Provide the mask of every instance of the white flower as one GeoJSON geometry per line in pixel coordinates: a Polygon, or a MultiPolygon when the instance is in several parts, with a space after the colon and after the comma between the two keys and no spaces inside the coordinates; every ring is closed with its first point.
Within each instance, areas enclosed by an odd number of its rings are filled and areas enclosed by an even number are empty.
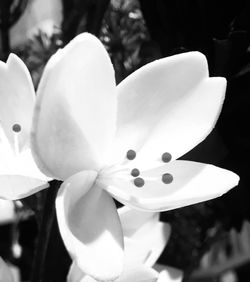
{"type": "MultiPolygon", "coordinates": [[[[207,200],[221,195],[236,185],[239,179],[237,175],[227,170],[210,165],[188,161],[176,160],[203,140],[213,128],[220,112],[224,98],[226,82],[224,78],[209,78],[206,59],[202,54],[195,52],[178,55],[156,61],[145,66],[132,74],[116,87],[113,67],[105,49],[99,40],[90,34],[81,34],[53,56],[47,64],[38,87],[36,103],[33,118],[31,145],[33,155],[38,166],[47,176],[64,181],[58,193],[56,204],[57,214],[60,231],[65,244],[74,261],[82,271],[98,280],[114,280],[121,274],[123,267],[123,236],[120,222],[112,196],[121,202],[134,208],[149,211],[169,210],[207,200]]],[[[5,131],[13,135],[12,125],[17,124],[25,129],[26,116],[22,114],[19,119],[12,120],[5,126],[5,131]]],[[[1,190],[15,187],[15,178],[7,177],[1,190]]]]}

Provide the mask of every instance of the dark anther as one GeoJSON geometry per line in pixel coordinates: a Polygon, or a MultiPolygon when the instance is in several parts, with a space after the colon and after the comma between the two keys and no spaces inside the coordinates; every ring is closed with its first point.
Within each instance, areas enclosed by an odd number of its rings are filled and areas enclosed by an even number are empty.
{"type": "Polygon", "coordinates": [[[166,163],[170,162],[172,158],[171,154],[167,152],[166,152],[162,154],[162,161],[166,163]]]}
{"type": "Polygon", "coordinates": [[[170,174],[168,173],[166,173],[162,175],[162,182],[166,184],[170,184],[173,180],[173,176],[170,174]]]}
{"type": "Polygon", "coordinates": [[[128,160],[132,160],[135,159],[136,155],[136,152],[133,150],[129,150],[127,153],[127,158],[128,160]]]}
{"type": "Polygon", "coordinates": [[[17,124],[15,124],[12,126],[12,130],[17,133],[21,131],[21,125],[17,124]]]}
{"type": "Polygon", "coordinates": [[[133,170],[132,168],[131,175],[134,177],[136,177],[140,175],[140,173],[139,169],[135,168],[133,170]]]}
{"type": "Polygon", "coordinates": [[[135,178],[134,181],[135,186],[140,187],[144,186],[145,182],[143,178],[137,177],[139,178],[135,178]]]}

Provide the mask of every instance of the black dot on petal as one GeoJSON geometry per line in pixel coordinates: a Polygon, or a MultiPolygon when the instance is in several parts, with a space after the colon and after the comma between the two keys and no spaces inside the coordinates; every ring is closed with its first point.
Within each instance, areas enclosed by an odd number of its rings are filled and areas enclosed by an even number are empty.
{"type": "Polygon", "coordinates": [[[129,150],[127,153],[127,158],[128,160],[132,160],[135,159],[136,155],[136,152],[133,150],[129,150]]]}
{"type": "Polygon", "coordinates": [[[162,154],[162,161],[166,163],[170,162],[172,158],[171,154],[167,152],[166,152],[162,154]]]}
{"type": "Polygon", "coordinates": [[[134,182],[135,186],[140,187],[144,186],[145,182],[143,178],[137,177],[139,178],[134,179],[134,182]]]}
{"type": "Polygon", "coordinates": [[[173,176],[170,174],[168,173],[166,173],[162,175],[162,182],[166,184],[170,184],[173,180],[173,176]]]}
{"type": "Polygon", "coordinates": [[[12,130],[17,133],[21,131],[21,125],[17,124],[15,124],[12,126],[12,130]]]}
{"type": "Polygon", "coordinates": [[[139,169],[135,168],[133,170],[132,168],[131,175],[134,177],[136,177],[140,175],[140,173],[139,169]]]}

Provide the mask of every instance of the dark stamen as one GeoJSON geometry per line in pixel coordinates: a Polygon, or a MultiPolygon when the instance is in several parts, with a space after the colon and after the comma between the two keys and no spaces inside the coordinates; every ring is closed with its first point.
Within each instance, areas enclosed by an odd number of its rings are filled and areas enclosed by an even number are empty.
{"type": "Polygon", "coordinates": [[[133,150],[129,150],[127,153],[127,158],[128,160],[132,160],[135,159],[136,155],[136,152],[133,150]]]}
{"type": "Polygon", "coordinates": [[[140,173],[139,169],[135,168],[133,170],[132,168],[131,175],[134,177],[136,177],[140,175],[140,173]]]}
{"type": "Polygon", "coordinates": [[[21,130],[21,125],[17,124],[15,124],[12,126],[12,130],[17,133],[19,133],[21,130]]]}
{"type": "Polygon", "coordinates": [[[166,184],[170,184],[173,180],[173,177],[170,173],[166,173],[162,175],[162,182],[166,184]]]}
{"type": "Polygon", "coordinates": [[[166,163],[170,162],[172,158],[171,154],[167,152],[166,152],[162,154],[162,161],[166,163]]]}
{"type": "Polygon", "coordinates": [[[134,182],[135,186],[140,187],[144,186],[145,182],[143,178],[137,177],[139,178],[134,179],[134,182]]]}

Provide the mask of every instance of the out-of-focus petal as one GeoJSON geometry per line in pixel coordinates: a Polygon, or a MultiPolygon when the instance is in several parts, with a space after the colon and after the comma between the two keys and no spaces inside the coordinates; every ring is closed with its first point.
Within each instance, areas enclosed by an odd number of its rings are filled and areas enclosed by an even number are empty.
{"type": "Polygon", "coordinates": [[[0,198],[0,225],[12,222],[15,220],[16,216],[15,211],[15,207],[13,202],[11,201],[5,200],[1,200],[0,198]]]}
{"type": "Polygon", "coordinates": [[[117,282],[132,282],[130,281],[137,282],[157,282],[158,277],[158,273],[154,270],[144,265],[137,265],[132,268],[128,269],[125,269],[121,276],[117,279],[117,282]]]}
{"type": "Polygon", "coordinates": [[[85,33],[76,37],[65,47],[52,56],[45,68],[41,81],[38,87],[38,95],[33,122],[32,147],[37,162],[42,171],[46,174],[58,179],[65,179],[78,172],[84,170],[98,169],[101,165],[115,132],[116,110],[117,99],[115,93],[115,81],[113,67],[109,57],[104,47],[97,38],[87,33],[85,33]]]}
{"type": "Polygon", "coordinates": [[[131,176],[123,177],[107,177],[100,180],[101,185],[114,197],[122,203],[137,209],[153,211],[165,211],[193,204],[211,199],[220,196],[238,184],[239,178],[235,173],[212,165],[188,161],[177,160],[170,163],[154,169],[142,172],[140,176],[146,181],[143,187],[136,187],[134,180],[131,176]],[[162,183],[162,175],[167,173],[173,176],[173,181],[169,184],[162,183]]]}
{"type": "Polygon", "coordinates": [[[1,257],[0,258],[0,282],[15,282],[12,274],[10,269],[4,261],[3,261],[1,257]]]}
{"type": "MultiPolygon", "coordinates": [[[[119,282],[154,282],[158,281],[158,274],[154,269],[147,267],[143,265],[134,265],[134,267],[129,269],[124,269],[124,271],[119,278],[114,281],[119,282]]],[[[67,279],[67,282],[98,282],[95,279],[85,274],[79,269],[75,263],[74,262],[71,266],[67,279]]]]}
{"type": "Polygon", "coordinates": [[[181,54],[155,61],[141,68],[128,77],[117,86],[118,92],[118,100],[117,135],[114,143],[115,151],[114,159],[118,162],[124,159],[127,151],[131,149],[139,153],[137,157],[142,159],[142,164],[146,165],[150,165],[152,160],[160,160],[163,153],[168,152],[172,155],[172,159],[176,159],[184,154],[201,142],[210,132],[213,128],[220,112],[224,98],[225,92],[226,82],[224,78],[208,78],[208,69],[205,56],[198,52],[192,52],[181,54]]]}
{"type": "Polygon", "coordinates": [[[183,273],[181,270],[171,267],[163,265],[157,264],[154,267],[155,270],[159,272],[159,277],[157,281],[158,282],[181,282],[183,277],[183,273]]]}
{"type": "Polygon", "coordinates": [[[113,200],[105,190],[99,188],[95,183],[97,173],[94,171],[84,171],[74,175],[65,181],[59,191],[56,202],[57,217],[61,234],[66,247],[79,268],[85,273],[97,279],[104,281],[116,279],[121,273],[123,266],[123,238],[121,226],[115,205],[113,200]]]}
{"type": "Polygon", "coordinates": [[[82,270],[78,267],[76,263],[73,261],[70,267],[69,272],[67,276],[67,282],[81,282],[81,280],[85,275],[82,270]]]}
{"type": "Polygon", "coordinates": [[[31,77],[27,68],[23,62],[15,54],[10,54],[6,64],[0,61],[0,123],[13,149],[18,145],[20,152],[29,142],[29,137],[31,125],[35,96],[34,88],[32,82],[31,77]]]}

